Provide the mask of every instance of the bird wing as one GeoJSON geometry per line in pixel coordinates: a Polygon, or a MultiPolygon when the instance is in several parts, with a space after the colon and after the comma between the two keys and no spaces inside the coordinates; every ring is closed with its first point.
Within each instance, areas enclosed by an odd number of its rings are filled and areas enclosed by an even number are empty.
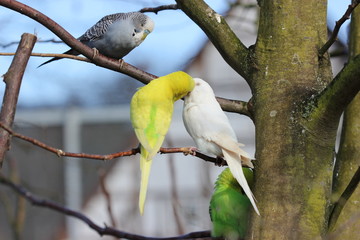
{"type": "Polygon", "coordinates": [[[221,147],[222,149],[226,149],[227,151],[231,151],[237,154],[239,159],[241,160],[242,166],[251,167],[249,168],[254,168],[253,163],[252,165],[251,159],[248,153],[239,147],[243,144],[240,144],[228,135],[221,133],[216,133],[218,134],[213,135],[211,140],[221,147]]]}
{"type": "Polygon", "coordinates": [[[243,144],[237,142],[237,138],[235,133],[225,113],[221,110],[220,106],[216,109],[214,109],[214,104],[191,104],[190,102],[185,110],[187,112],[184,118],[185,126],[189,132],[191,136],[195,136],[198,138],[202,138],[207,141],[215,143],[223,148],[227,148],[229,150],[233,149],[237,149],[242,161],[243,165],[252,168],[254,167],[252,163],[249,154],[240,148],[243,144]]]}
{"type": "Polygon", "coordinates": [[[152,158],[156,155],[162,144],[170,124],[173,108],[173,104],[171,100],[164,99],[162,95],[155,92],[149,86],[148,88],[144,88],[136,92],[131,102],[131,120],[137,137],[141,144],[141,155],[140,159],[141,177],[139,204],[140,213],[143,214],[149,177],[152,163],[152,158]]]}
{"type": "Polygon", "coordinates": [[[246,237],[245,236],[247,230],[249,213],[250,202],[248,198],[240,192],[228,186],[225,190],[219,191],[215,190],[210,202],[210,212],[211,220],[213,225],[212,232],[212,237],[219,237],[221,236],[225,237],[236,236],[235,239],[246,237]]]}
{"type": "Polygon", "coordinates": [[[132,100],[132,107],[131,120],[137,136],[140,142],[145,149],[149,152],[151,157],[155,155],[161,146],[170,124],[173,110],[173,103],[168,100],[159,98],[157,94],[145,93],[138,91],[136,98],[132,100]]]}
{"type": "Polygon", "coordinates": [[[90,28],[81,36],[77,39],[83,42],[92,41],[94,41],[101,38],[106,32],[111,24],[116,21],[120,19],[126,19],[128,15],[128,13],[118,13],[114,14],[108,15],[102,18],[94,25],[90,28]]]}
{"type": "Polygon", "coordinates": [[[216,111],[213,109],[214,105],[212,104],[203,104],[187,103],[184,109],[183,116],[185,126],[191,136],[195,136],[199,138],[203,138],[207,140],[211,140],[216,133],[221,133],[228,134],[236,138],[235,134],[226,116],[223,112],[216,111]]]}

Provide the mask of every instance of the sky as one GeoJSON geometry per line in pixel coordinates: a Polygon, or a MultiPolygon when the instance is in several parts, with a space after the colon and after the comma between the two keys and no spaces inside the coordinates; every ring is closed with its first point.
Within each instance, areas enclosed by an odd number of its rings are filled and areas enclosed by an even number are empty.
{"type": "MultiPolygon", "coordinates": [[[[114,98],[113,102],[129,101],[131,94],[142,84],[119,73],[97,67],[92,64],[70,60],[60,60],[39,68],[36,67],[49,58],[32,57],[29,62],[24,77],[19,98],[19,107],[34,107],[67,106],[73,104],[78,104],[88,106],[100,105],[104,103],[103,97],[114,98]],[[115,90],[111,92],[112,87],[125,84],[129,94],[119,93],[115,90]]],[[[155,22],[155,29],[139,47],[135,49],[124,58],[125,61],[158,76],[164,75],[184,68],[189,61],[194,58],[206,41],[206,36],[197,25],[192,22],[181,10],[168,10],[157,13],[147,13],[155,22]]],[[[172,0],[140,0],[136,1],[114,0],[63,0],[54,2],[50,0],[23,0],[22,2],[40,11],[56,21],[75,37],[80,36],[103,16],[113,13],[120,12],[136,11],[144,7],[151,7],[176,3],[172,0]]],[[[23,32],[35,33],[39,40],[58,39],[55,35],[40,24],[29,18],[6,8],[0,6],[0,46],[14,41],[18,41],[23,32]]],[[[340,18],[346,10],[348,1],[329,0],[328,22],[331,29],[334,25],[336,20],[340,18]]],[[[37,53],[61,53],[69,49],[65,44],[43,43],[37,43],[33,51],[37,53]]],[[[230,0],[208,0],[207,3],[214,9],[221,14],[226,12],[230,0]]],[[[0,56],[0,74],[3,75],[7,70],[13,57],[0,56]]],[[[346,26],[342,26],[339,39],[346,44],[346,26]]],[[[4,48],[0,47],[0,52],[15,52],[17,45],[4,48]]],[[[0,92],[3,93],[5,85],[1,85],[0,92]]]]}

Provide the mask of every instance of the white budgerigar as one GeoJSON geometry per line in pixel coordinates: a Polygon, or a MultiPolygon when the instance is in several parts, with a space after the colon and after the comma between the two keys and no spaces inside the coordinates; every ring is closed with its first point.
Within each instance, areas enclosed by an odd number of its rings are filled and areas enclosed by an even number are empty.
{"type": "MultiPolygon", "coordinates": [[[[138,12],[130,12],[126,13],[119,13],[108,15],[99,20],[96,24],[87,30],[83,35],[78,38],[79,41],[92,48],[96,48],[100,53],[106,56],[117,59],[121,59],[136,47],[140,45],[153,30],[154,26],[153,20],[145,14],[138,12]]],[[[64,53],[66,54],[75,55],[79,55],[78,51],[71,49],[64,53]]],[[[55,57],[43,63],[39,67],[53,61],[61,59],[60,57],[55,57]]]]}
{"type": "Polygon", "coordinates": [[[195,87],[189,94],[185,96],[183,112],[183,119],[186,129],[195,142],[199,150],[209,154],[224,158],[229,166],[231,172],[245,192],[258,215],[259,213],[254,197],[243,173],[242,166],[246,166],[253,167],[249,154],[240,148],[241,144],[237,140],[236,134],[231,126],[229,121],[216,99],[213,91],[209,84],[203,80],[198,78],[194,78],[195,82],[195,87]]]}

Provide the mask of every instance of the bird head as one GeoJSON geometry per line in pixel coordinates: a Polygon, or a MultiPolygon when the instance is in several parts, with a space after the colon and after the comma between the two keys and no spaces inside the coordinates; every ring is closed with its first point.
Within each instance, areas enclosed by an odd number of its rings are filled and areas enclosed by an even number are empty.
{"type": "Polygon", "coordinates": [[[178,71],[167,75],[170,78],[169,85],[172,90],[173,94],[173,100],[176,101],[183,97],[187,94],[194,89],[195,84],[194,80],[191,76],[186,73],[181,71],[178,71]]]}
{"type": "Polygon", "coordinates": [[[195,86],[194,88],[189,94],[185,96],[185,103],[190,103],[188,102],[197,103],[208,103],[212,101],[216,101],[215,99],[215,95],[212,88],[210,86],[207,82],[199,78],[194,78],[195,86]]]}
{"type": "Polygon", "coordinates": [[[148,17],[147,18],[146,23],[142,26],[144,30],[143,31],[142,40],[143,40],[153,31],[155,23],[154,25],[154,23],[152,19],[148,17]]]}
{"type": "Polygon", "coordinates": [[[134,16],[133,20],[134,28],[133,37],[140,43],[145,40],[146,37],[153,31],[154,27],[154,22],[151,18],[144,14],[139,12],[134,12],[134,16]]]}

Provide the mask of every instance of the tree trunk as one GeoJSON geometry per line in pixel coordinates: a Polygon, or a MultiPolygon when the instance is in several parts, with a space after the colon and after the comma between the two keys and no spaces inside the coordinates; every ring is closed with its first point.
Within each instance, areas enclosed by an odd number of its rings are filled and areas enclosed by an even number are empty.
{"type": "MultiPolygon", "coordinates": [[[[340,146],[338,155],[337,156],[334,183],[334,191],[333,200],[337,200],[347,186],[355,172],[360,165],[360,94],[358,94],[347,108],[344,114],[343,126],[340,146]]],[[[360,226],[360,188],[358,187],[346,204],[338,219],[332,234],[334,235],[333,239],[360,239],[360,232],[357,227],[360,226]]],[[[350,52],[350,58],[354,57],[360,53],[360,9],[356,8],[352,15],[350,37],[350,44],[349,48],[350,52]]]]}
{"type": "Polygon", "coordinates": [[[327,234],[329,217],[332,209],[331,201],[336,137],[339,120],[342,112],[359,91],[360,85],[358,78],[360,74],[360,55],[353,58],[333,80],[328,53],[324,55],[319,54],[319,49],[323,47],[327,39],[327,27],[326,20],[327,0],[307,0],[303,1],[279,0],[270,1],[258,0],[260,8],[260,16],[257,43],[248,49],[233,33],[222,17],[211,9],[203,0],[176,0],[179,6],[194,22],[200,26],[229,65],[247,81],[251,88],[253,95],[249,110],[254,121],[256,130],[256,157],[254,194],[257,199],[261,217],[253,214],[248,234],[248,239],[295,239],[308,240],[319,239],[327,234]]]}
{"type": "Polygon", "coordinates": [[[258,162],[255,172],[255,196],[258,201],[261,217],[254,215],[252,219],[252,227],[248,234],[253,239],[315,239],[325,234],[327,226],[327,217],[329,213],[329,202],[331,191],[335,139],[339,116],[312,118],[309,113],[317,106],[309,103],[313,96],[321,91],[332,79],[331,69],[328,56],[318,57],[318,50],[327,40],[326,17],[327,0],[287,1],[278,1],[261,1],[258,38],[254,50],[257,69],[253,73],[254,114],[256,129],[256,158],[258,162]]]}

